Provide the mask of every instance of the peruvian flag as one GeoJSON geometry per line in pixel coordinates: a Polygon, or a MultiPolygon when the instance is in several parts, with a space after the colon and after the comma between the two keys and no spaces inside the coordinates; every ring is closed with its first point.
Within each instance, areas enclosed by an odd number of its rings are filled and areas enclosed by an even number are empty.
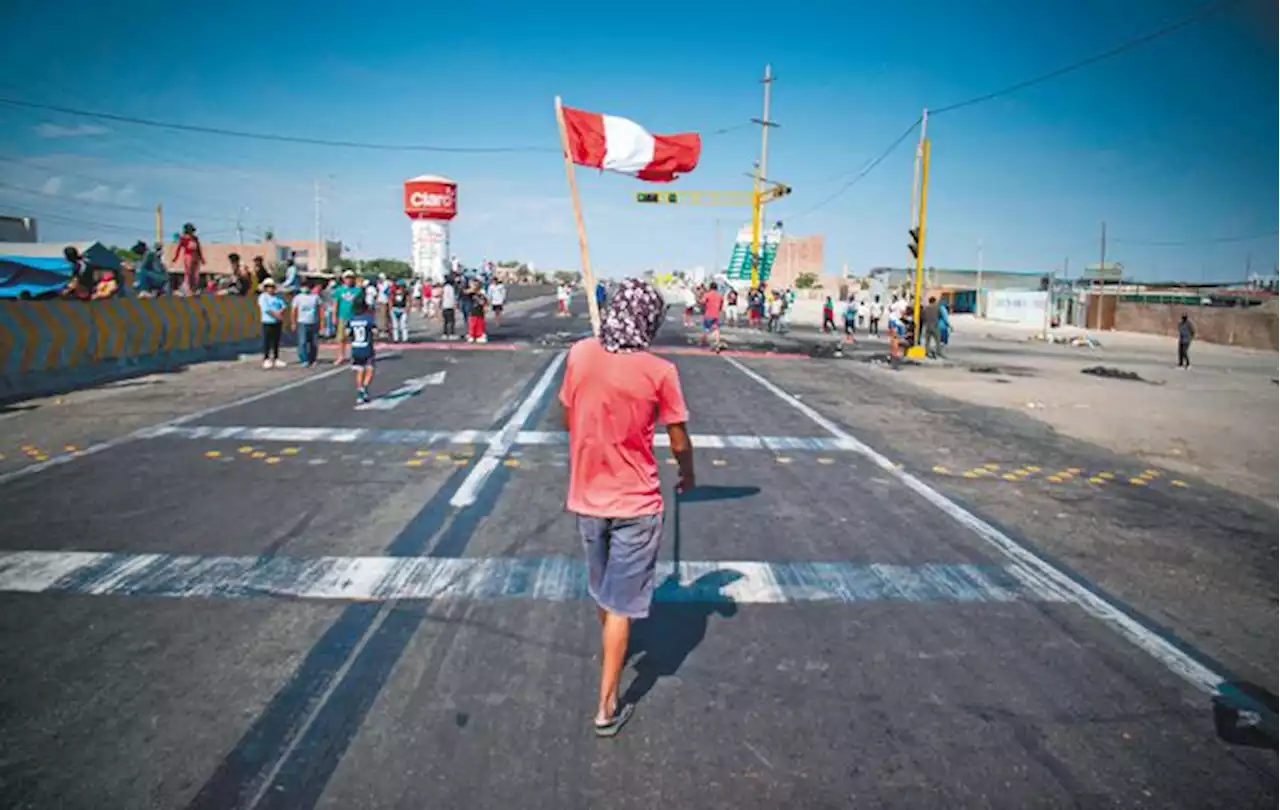
{"type": "Polygon", "coordinates": [[[700,156],[701,140],[697,133],[655,136],[630,119],[562,107],[569,145],[570,156],[574,163],[632,175],[646,181],[667,182],[675,180],[678,175],[690,172],[696,167],[700,156]]]}

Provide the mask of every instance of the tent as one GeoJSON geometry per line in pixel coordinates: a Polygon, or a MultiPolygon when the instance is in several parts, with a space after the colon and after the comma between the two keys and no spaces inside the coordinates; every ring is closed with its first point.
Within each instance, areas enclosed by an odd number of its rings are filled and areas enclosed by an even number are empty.
{"type": "MultiPolygon", "coordinates": [[[[63,257],[66,243],[0,243],[0,299],[20,299],[37,298],[57,293],[63,289],[71,278],[71,264],[63,257]]],[[[114,271],[120,278],[122,267],[119,257],[110,249],[98,242],[70,243],[86,258],[93,269],[114,271]]]]}

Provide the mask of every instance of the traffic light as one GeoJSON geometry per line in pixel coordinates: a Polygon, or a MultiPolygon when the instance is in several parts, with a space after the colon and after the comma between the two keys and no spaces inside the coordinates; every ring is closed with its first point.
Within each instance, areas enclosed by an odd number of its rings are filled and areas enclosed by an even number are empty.
{"type": "Polygon", "coordinates": [[[918,227],[909,230],[910,241],[908,247],[913,257],[918,259],[920,254],[920,231],[918,227]]]}
{"type": "Polygon", "coordinates": [[[656,193],[641,192],[636,194],[636,202],[641,203],[659,203],[659,195],[656,193]]]}
{"type": "Polygon", "coordinates": [[[678,197],[677,193],[667,193],[667,203],[674,204],[678,203],[678,197]]]}

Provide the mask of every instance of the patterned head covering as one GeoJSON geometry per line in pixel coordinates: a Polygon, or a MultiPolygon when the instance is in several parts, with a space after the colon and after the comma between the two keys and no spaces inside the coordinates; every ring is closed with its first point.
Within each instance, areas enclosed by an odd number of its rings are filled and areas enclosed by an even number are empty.
{"type": "Polygon", "coordinates": [[[651,284],[637,279],[627,279],[619,284],[601,324],[600,340],[606,350],[612,352],[647,349],[661,326],[665,313],[665,303],[661,296],[651,284]]]}

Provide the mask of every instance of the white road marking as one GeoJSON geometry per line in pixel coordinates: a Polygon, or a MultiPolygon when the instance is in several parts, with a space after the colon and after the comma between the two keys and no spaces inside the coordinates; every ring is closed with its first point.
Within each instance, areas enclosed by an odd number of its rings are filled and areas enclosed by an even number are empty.
{"type": "Polygon", "coordinates": [[[531,391],[496,436],[490,440],[488,448],[460,485],[449,504],[457,508],[466,507],[475,502],[479,490],[500,464],[501,460],[510,450],[518,433],[547,392],[566,357],[566,352],[562,351],[555,356],[531,391]]]}
{"type": "Polygon", "coordinates": [[[963,526],[969,529],[1014,562],[1007,569],[1020,579],[1025,586],[1046,598],[1058,596],[1084,609],[1196,688],[1215,695],[1226,678],[1203,665],[1170,641],[1132,617],[1121,607],[1093,591],[1039,555],[956,503],[917,477],[897,467],[893,462],[845,431],[800,400],[733,358],[724,357],[726,361],[836,437],[848,443],[850,449],[862,455],[963,526]]]}
{"type": "Polygon", "coordinates": [[[204,418],[215,413],[252,403],[346,371],[347,366],[338,366],[320,373],[295,380],[280,386],[226,403],[206,408],[181,416],[70,452],[57,455],[43,461],[0,474],[0,485],[38,473],[46,469],[64,464],[75,459],[99,453],[149,436],[152,431],[169,427],[184,425],[204,418]]]}
{"type": "Polygon", "coordinates": [[[447,372],[443,370],[423,377],[407,379],[397,388],[366,403],[356,405],[354,409],[358,411],[369,410],[379,410],[384,411],[394,409],[403,402],[423,391],[426,387],[443,384],[446,377],[447,372]]]}
{"type": "MultiPolygon", "coordinates": [[[[495,431],[473,430],[445,431],[325,427],[300,428],[283,426],[178,426],[152,429],[146,438],[178,438],[221,441],[240,440],[273,441],[303,443],[341,443],[364,442],[383,444],[447,444],[468,445],[490,443],[499,434],[495,431]]],[[[829,437],[692,434],[691,439],[695,449],[770,450],[798,450],[840,452],[852,452],[857,449],[842,439],[829,437]]],[[[512,446],[568,446],[568,434],[563,431],[539,431],[519,430],[514,435],[512,446]]],[[[654,447],[669,447],[669,438],[664,434],[655,434],[654,447]]]]}
{"type": "MultiPolygon", "coordinates": [[[[437,557],[318,557],[314,558],[143,554],[60,551],[0,552],[0,592],[227,599],[270,598],[377,601],[422,600],[459,601],[518,599],[565,601],[588,599],[586,564],[578,557],[441,558],[437,557]]],[[[921,566],[835,562],[689,561],[674,565],[668,561],[658,563],[656,600],[668,602],[731,602],[749,604],[890,601],[929,602],[967,602],[1060,601],[1064,598],[1029,588],[1007,567],[964,564],[927,564],[921,566]]]]}

